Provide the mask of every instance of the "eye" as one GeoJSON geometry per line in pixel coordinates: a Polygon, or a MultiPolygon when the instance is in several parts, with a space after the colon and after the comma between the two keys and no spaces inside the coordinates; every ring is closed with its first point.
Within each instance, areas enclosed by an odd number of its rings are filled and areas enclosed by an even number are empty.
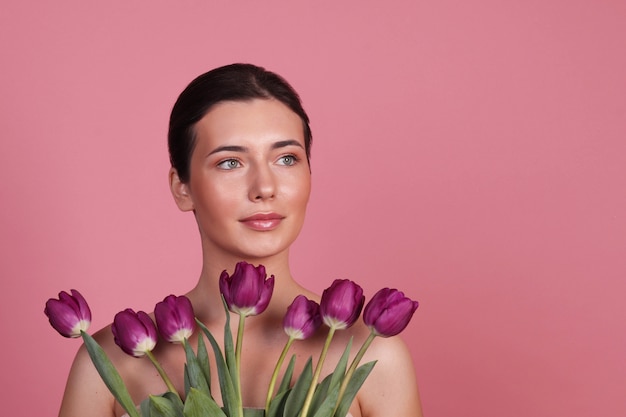
{"type": "Polygon", "coordinates": [[[296,164],[298,162],[298,158],[294,155],[283,155],[285,156],[281,156],[278,160],[279,165],[291,166],[296,164]]]}
{"type": "Polygon", "coordinates": [[[241,167],[241,163],[236,159],[227,159],[218,163],[217,166],[222,169],[226,170],[230,170],[241,167]]]}

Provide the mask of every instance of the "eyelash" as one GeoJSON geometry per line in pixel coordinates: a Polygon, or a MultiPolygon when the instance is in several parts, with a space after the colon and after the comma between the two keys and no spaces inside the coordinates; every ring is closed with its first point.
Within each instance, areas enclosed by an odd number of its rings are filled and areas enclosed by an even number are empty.
{"type": "Polygon", "coordinates": [[[236,168],[238,168],[241,164],[241,162],[236,159],[232,158],[231,158],[220,161],[217,165],[218,167],[225,170],[230,170],[236,168]],[[236,167],[232,167],[226,166],[229,162],[230,164],[232,162],[236,162],[237,164],[237,166],[236,167]]]}
{"type": "Polygon", "coordinates": [[[299,158],[296,155],[292,154],[286,154],[288,155],[284,155],[277,159],[280,161],[280,160],[284,160],[286,158],[290,158],[292,159],[292,163],[290,164],[283,164],[286,166],[292,166],[299,162],[299,158]]]}

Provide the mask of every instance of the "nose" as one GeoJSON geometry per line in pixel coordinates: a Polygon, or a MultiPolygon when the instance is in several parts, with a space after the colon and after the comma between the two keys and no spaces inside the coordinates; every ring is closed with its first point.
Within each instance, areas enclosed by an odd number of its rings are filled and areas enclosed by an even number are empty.
{"type": "Polygon", "coordinates": [[[270,167],[263,164],[261,164],[254,169],[250,171],[251,179],[250,177],[249,198],[252,201],[262,201],[274,198],[276,191],[276,184],[273,172],[270,167]]]}

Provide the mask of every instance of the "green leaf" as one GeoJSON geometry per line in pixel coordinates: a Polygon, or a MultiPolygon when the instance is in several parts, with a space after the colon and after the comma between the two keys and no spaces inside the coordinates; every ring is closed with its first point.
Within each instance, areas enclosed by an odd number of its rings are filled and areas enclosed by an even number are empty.
{"type": "Polygon", "coordinates": [[[162,394],[162,397],[164,397],[168,398],[173,405],[176,411],[176,415],[182,417],[183,413],[184,405],[180,397],[176,394],[169,391],[162,394]]]}
{"type": "Polygon", "coordinates": [[[285,405],[288,397],[291,391],[290,390],[291,379],[292,379],[296,361],[296,355],[292,355],[292,356],[285,372],[282,377],[281,381],[276,394],[270,401],[270,405],[267,417],[283,417],[285,405]]]}
{"type": "Polygon", "coordinates": [[[372,361],[358,367],[355,371],[347,386],[346,390],[340,404],[335,413],[335,417],[345,417],[358,391],[368,376],[375,365],[376,361],[372,361]]]}
{"type": "Polygon", "coordinates": [[[335,389],[330,390],[328,394],[325,398],[322,398],[322,402],[318,409],[313,415],[313,417],[332,417],[334,409],[338,399],[339,393],[339,387],[335,387],[335,389]]]}
{"type": "Polygon", "coordinates": [[[190,387],[196,388],[200,390],[206,394],[210,396],[209,386],[205,378],[205,374],[202,370],[197,358],[191,347],[189,343],[185,343],[184,346],[186,354],[186,360],[185,371],[187,375],[189,382],[190,387]]]}
{"type": "Polygon", "coordinates": [[[253,408],[244,408],[243,411],[243,416],[246,417],[263,417],[265,416],[264,411],[263,409],[253,408]]]}
{"type": "Polygon", "coordinates": [[[294,354],[291,358],[287,368],[282,378],[279,386],[277,391],[277,395],[288,390],[290,386],[293,375],[295,365],[296,361],[296,355],[294,354]]]}
{"type": "Polygon", "coordinates": [[[164,396],[158,396],[150,395],[147,399],[142,402],[141,407],[142,414],[147,417],[177,417],[182,416],[182,409],[180,409],[180,415],[178,408],[170,397],[164,396]],[[147,410],[148,414],[145,414],[147,410]]]}
{"type": "Polygon", "coordinates": [[[325,416],[330,416],[335,406],[338,396],[341,383],[345,376],[349,355],[352,345],[352,339],[351,337],[341,357],[336,366],[334,371],[323,380],[316,389],[309,410],[309,415],[320,417],[325,416]],[[322,410],[318,414],[317,410],[322,410]]]}
{"type": "Polygon", "coordinates": [[[204,393],[194,388],[191,388],[184,405],[184,417],[227,417],[227,416],[220,407],[216,404],[214,400],[204,393]]]}
{"type": "MultiPolygon", "coordinates": [[[[308,415],[314,415],[326,399],[329,391],[329,387],[331,386],[331,382],[333,374],[326,377],[316,388],[310,405],[308,415]]],[[[338,387],[335,387],[335,392],[336,390],[338,394],[338,387]]],[[[338,395],[334,398],[338,397],[338,395]]]]}
{"type": "Polygon", "coordinates": [[[184,381],[184,390],[186,396],[188,394],[191,387],[191,383],[188,368],[187,370],[187,365],[185,362],[184,367],[184,371],[183,375],[184,381]]]}
{"type": "Polygon", "coordinates": [[[131,417],[141,417],[138,412],[132,399],[120,375],[102,348],[90,335],[83,331],[80,332],[90,357],[103,381],[115,398],[131,417]]]}
{"type": "Polygon", "coordinates": [[[349,355],[352,345],[353,338],[350,339],[339,361],[338,362],[336,367],[332,374],[332,380],[330,386],[333,387],[338,387],[342,382],[345,376],[349,355]]]}
{"type": "Polygon", "coordinates": [[[286,390],[280,393],[279,393],[271,399],[269,408],[267,417],[284,417],[284,410],[287,399],[291,391],[290,390],[286,390]]]}
{"type": "Polygon", "coordinates": [[[151,415],[149,398],[146,398],[141,402],[140,407],[141,416],[144,417],[152,417],[151,415]]]}
{"type": "Polygon", "coordinates": [[[229,372],[220,348],[216,340],[202,322],[196,319],[196,321],[203,332],[209,341],[213,349],[217,367],[222,399],[226,412],[230,417],[238,407],[238,398],[229,372]]]}
{"type": "Polygon", "coordinates": [[[298,416],[302,408],[307,395],[308,390],[311,384],[313,378],[312,359],[309,358],[302,373],[299,377],[290,393],[285,406],[284,416],[289,417],[298,416]]]}
{"type": "Polygon", "coordinates": [[[209,395],[211,392],[211,375],[209,359],[208,354],[202,333],[201,332],[198,336],[197,357],[199,366],[204,374],[209,390],[209,395]]]}

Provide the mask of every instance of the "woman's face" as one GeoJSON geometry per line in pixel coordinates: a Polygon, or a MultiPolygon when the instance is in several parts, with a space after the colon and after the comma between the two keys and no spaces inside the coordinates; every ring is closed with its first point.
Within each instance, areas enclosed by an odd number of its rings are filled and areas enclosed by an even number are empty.
{"type": "Polygon", "coordinates": [[[239,259],[260,259],[286,251],[299,233],[303,223],[310,192],[310,171],[306,156],[302,122],[298,115],[276,99],[256,99],[242,102],[230,101],[217,104],[195,125],[196,143],[191,159],[189,183],[178,185],[185,195],[176,201],[182,210],[194,210],[203,241],[204,250],[210,251],[211,255],[235,257],[239,259]]]}

